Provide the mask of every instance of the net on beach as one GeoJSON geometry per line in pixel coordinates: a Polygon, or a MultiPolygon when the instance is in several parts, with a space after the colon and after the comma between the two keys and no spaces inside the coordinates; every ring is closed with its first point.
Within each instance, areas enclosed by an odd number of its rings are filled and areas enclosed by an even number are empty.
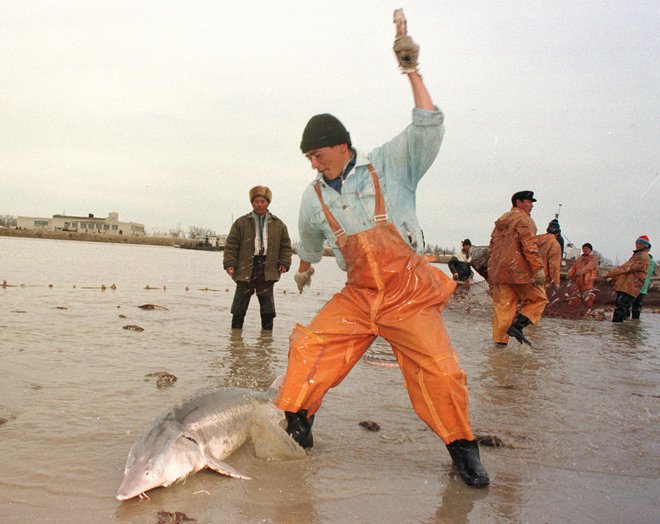
{"type": "MultiPolygon", "coordinates": [[[[552,317],[578,319],[602,316],[602,309],[613,305],[616,294],[612,283],[599,278],[592,290],[582,293],[569,281],[562,281],[559,288],[555,289],[551,286],[546,287],[548,302],[543,312],[543,317],[552,317]],[[601,310],[598,314],[596,310],[601,310]]],[[[463,311],[469,313],[473,311],[492,311],[492,298],[487,281],[483,280],[475,283],[459,283],[447,307],[452,310],[463,311]]]]}
{"type": "Polygon", "coordinates": [[[492,311],[492,300],[487,281],[483,280],[478,282],[465,283],[461,283],[457,286],[451,299],[447,307],[453,310],[464,310],[467,312],[474,310],[492,311]]]}

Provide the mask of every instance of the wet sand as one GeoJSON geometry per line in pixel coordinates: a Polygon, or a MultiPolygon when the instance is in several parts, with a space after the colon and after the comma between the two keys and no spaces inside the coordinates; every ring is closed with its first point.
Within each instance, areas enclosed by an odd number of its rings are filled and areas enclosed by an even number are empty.
{"type": "MultiPolygon", "coordinates": [[[[506,446],[480,450],[493,484],[485,490],[468,489],[455,475],[443,444],[412,412],[398,369],[359,362],[345,381],[329,393],[314,426],[316,447],[303,459],[283,462],[261,462],[247,445],[227,461],[254,478],[243,482],[203,471],[174,486],[150,491],[151,500],[120,503],[114,499],[129,448],[142,431],[173,403],[201,388],[221,386],[264,388],[285,370],[289,333],[295,322],[306,323],[344,280],[331,258],[319,263],[311,289],[299,296],[290,273],[276,287],[277,316],[272,334],[259,330],[257,301],[251,306],[243,333],[230,332],[229,325],[233,284],[221,268],[221,254],[158,247],[0,237],[0,279],[17,286],[0,289],[0,421],[0,522],[159,522],[159,512],[182,513],[199,522],[418,522],[422,523],[543,522],[653,522],[660,513],[660,416],[659,365],[660,316],[644,312],[641,322],[613,323],[546,318],[529,332],[534,349],[514,343],[502,350],[491,345],[489,308],[457,304],[443,315],[469,381],[471,418],[476,433],[498,435],[506,446]],[[178,377],[173,386],[158,388],[151,372],[167,371],[178,377]],[[380,423],[380,432],[369,432],[358,424],[366,419],[380,423]],[[137,306],[148,303],[162,305],[167,310],[143,310],[137,306]],[[126,325],[139,325],[144,331],[122,329],[126,325]]],[[[388,345],[379,339],[369,353],[387,360],[388,345]]]]}

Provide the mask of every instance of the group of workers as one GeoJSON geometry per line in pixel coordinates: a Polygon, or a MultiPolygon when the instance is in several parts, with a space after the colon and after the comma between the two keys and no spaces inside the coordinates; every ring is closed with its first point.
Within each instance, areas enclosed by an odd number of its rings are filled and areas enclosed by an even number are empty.
{"type": "MultiPolygon", "coordinates": [[[[610,270],[605,277],[607,281],[613,283],[616,294],[615,301],[615,307],[612,319],[613,322],[623,322],[626,318],[640,319],[644,299],[647,294],[655,268],[655,263],[650,250],[652,246],[648,236],[642,235],[635,240],[635,248],[630,259],[623,264],[610,270]]],[[[577,300],[582,300],[588,309],[592,309],[594,298],[594,284],[597,273],[598,261],[590,242],[582,245],[582,255],[573,263],[568,272],[568,276],[578,292],[577,300]]]]}
{"type": "MultiPolygon", "coordinates": [[[[562,256],[561,231],[557,218],[551,221],[545,234],[537,235],[537,230],[531,214],[535,200],[533,191],[520,191],[511,196],[512,208],[497,219],[490,239],[487,278],[490,285],[494,306],[492,333],[494,342],[499,346],[506,346],[510,337],[532,346],[522,331],[530,324],[537,324],[548,301],[546,291],[547,286],[560,287],[560,265],[562,256]]],[[[643,300],[654,270],[654,263],[650,252],[651,244],[647,236],[643,235],[636,239],[633,255],[626,263],[611,270],[607,275],[607,280],[613,282],[616,295],[613,322],[620,322],[629,317],[639,319],[643,300]]],[[[589,308],[593,306],[594,295],[593,291],[598,261],[591,244],[585,243],[582,247],[582,254],[570,268],[568,275],[577,291],[576,298],[589,308]]]]}
{"type": "MultiPolygon", "coordinates": [[[[317,174],[302,194],[299,218],[298,268],[294,278],[300,293],[311,283],[315,263],[321,261],[326,243],[331,246],[338,266],[348,274],[344,288],[332,297],[305,327],[297,323],[291,334],[286,375],[274,402],[285,414],[288,434],[303,448],[313,447],[312,425],[328,390],[339,385],[377,337],[387,339],[398,362],[414,411],[442,440],[461,479],[470,486],[483,487],[491,483],[469,423],[467,381],[440,315],[460,279],[470,278],[469,246],[452,267],[453,280],[425,258],[423,236],[416,214],[416,187],[438,155],[444,133],[444,115],[432,100],[417,67],[419,47],[407,34],[405,22],[395,16],[398,32],[393,47],[402,73],[408,78],[414,101],[411,123],[391,140],[367,153],[357,150],[344,124],[331,114],[315,114],[304,127],[300,148],[317,174]]],[[[496,308],[493,327],[497,342],[506,343],[510,335],[524,342],[523,327],[538,320],[547,301],[543,286],[546,281],[558,282],[558,270],[542,261],[540,247],[553,258],[558,231],[548,231],[547,239],[536,240],[536,228],[530,214],[534,200],[531,190],[514,194],[513,208],[499,219],[493,232],[488,270],[496,308]]],[[[291,244],[285,224],[268,210],[273,193],[262,185],[248,191],[253,211],[235,221],[226,240],[223,266],[237,284],[231,311],[233,328],[241,329],[251,294],[256,293],[260,303],[262,329],[272,329],[275,316],[273,285],[291,266],[291,244]]],[[[577,270],[585,283],[589,268],[577,270]]]]}

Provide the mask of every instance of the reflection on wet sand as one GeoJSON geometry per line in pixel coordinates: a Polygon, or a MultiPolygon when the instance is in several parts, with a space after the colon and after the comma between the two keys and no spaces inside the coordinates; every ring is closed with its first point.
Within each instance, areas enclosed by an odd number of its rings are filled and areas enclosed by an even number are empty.
{"type": "Polygon", "coordinates": [[[424,521],[429,524],[467,524],[471,522],[470,516],[475,506],[475,504],[489,496],[489,488],[476,490],[461,484],[461,480],[458,477],[456,481],[447,481],[441,495],[441,503],[437,510],[433,519],[424,521]]]}
{"type": "Polygon", "coordinates": [[[315,491],[313,483],[313,475],[310,475],[306,466],[309,462],[309,458],[298,461],[286,463],[287,475],[279,479],[286,478],[285,484],[279,484],[272,487],[277,488],[272,515],[273,522],[307,522],[311,524],[325,521],[320,516],[318,511],[316,497],[312,495],[315,491]]]}
{"type": "Polygon", "coordinates": [[[227,384],[236,387],[244,387],[252,389],[267,389],[271,384],[276,373],[277,358],[273,344],[273,336],[271,331],[262,331],[255,337],[252,333],[245,335],[243,330],[231,329],[225,337],[225,343],[221,345],[218,351],[220,355],[212,358],[209,364],[211,368],[222,370],[222,375],[226,376],[227,384]]]}
{"type": "MultiPolygon", "coordinates": [[[[529,455],[522,452],[526,448],[530,447],[533,442],[526,433],[525,425],[529,418],[529,414],[538,412],[541,403],[538,395],[544,395],[543,384],[540,375],[547,372],[546,364],[537,353],[521,350],[516,343],[510,343],[508,348],[491,347],[487,351],[485,365],[479,375],[483,393],[483,401],[500,414],[496,417],[498,426],[485,428],[504,442],[504,447],[495,448],[487,455],[495,457],[505,464],[515,463],[517,467],[505,468],[506,472],[497,476],[495,481],[497,488],[493,490],[490,503],[491,509],[497,516],[497,521],[508,522],[520,522],[519,508],[524,497],[524,481],[519,469],[529,455]]],[[[484,454],[484,446],[480,447],[484,454]]]]}
{"type": "Polygon", "coordinates": [[[613,323],[613,328],[612,339],[617,343],[633,349],[645,351],[649,349],[650,336],[644,323],[637,321],[628,321],[630,322],[618,323],[613,323]]]}

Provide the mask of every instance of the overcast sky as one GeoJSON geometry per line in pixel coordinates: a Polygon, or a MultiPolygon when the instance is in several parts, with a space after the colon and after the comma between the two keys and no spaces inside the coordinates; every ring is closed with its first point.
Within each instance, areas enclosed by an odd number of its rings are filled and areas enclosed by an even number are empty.
{"type": "Polygon", "coordinates": [[[467,236],[476,244],[487,244],[495,219],[510,207],[510,195],[521,188],[534,190],[538,199],[532,215],[542,233],[561,205],[560,221],[566,238],[578,245],[588,241],[605,256],[621,263],[629,257],[636,237],[645,233],[660,247],[660,8],[657,1],[585,0],[435,0],[388,4],[380,0],[318,2],[308,1],[188,1],[0,0],[0,214],[48,217],[58,213],[104,216],[117,210],[121,220],[143,223],[149,232],[196,226],[227,233],[233,219],[250,210],[248,191],[255,184],[269,185],[274,194],[270,210],[286,222],[295,240],[300,194],[314,174],[298,148],[303,127],[311,115],[330,111],[345,123],[357,148],[368,151],[389,139],[408,125],[413,104],[408,81],[399,72],[391,49],[394,33],[392,10],[403,6],[411,36],[421,45],[420,68],[433,99],[446,115],[446,135],[438,158],[418,187],[418,214],[428,242],[454,248],[467,236]]]}

